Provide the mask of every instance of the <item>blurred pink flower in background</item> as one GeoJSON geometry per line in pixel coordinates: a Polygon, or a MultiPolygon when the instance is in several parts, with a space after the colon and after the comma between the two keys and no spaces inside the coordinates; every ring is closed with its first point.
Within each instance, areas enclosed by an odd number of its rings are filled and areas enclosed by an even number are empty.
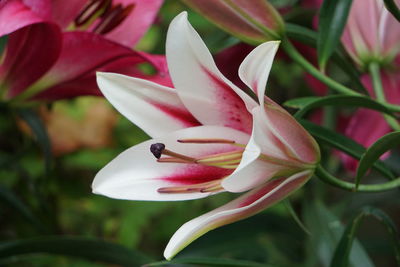
{"type": "MultiPolygon", "coordinates": [[[[357,65],[365,70],[370,62],[379,62],[382,68],[381,75],[385,96],[389,103],[396,104],[400,104],[400,74],[399,70],[400,50],[400,24],[390,13],[385,7],[382,0],[354,0],[348,18],[348,20],[341,39],[345,49],[357,65]]],[[[366,147],[370,146],[379,138],[392,130],[380,113],[375,111],[362,108],[358,110],[347,119],[343,119],[339,122],[340,130],[347,136],[353,139],[366,147]]],[[[305,74],[306,80],[309,85],[318,95],[322,95],[326,94],[326,86],[308,74],[305,74]]],[[[357,162],[358,161],[341,152],[340,156],[344,163],[347,169],[354,171],[357,167],[357,162]]],[[[367,73],[361,76],[361,81],[370,93],[371,97],[375,97],[371,79],[367,73]]],[[[312,62],[316,62],[316,54],[314,49],[307,48],[302,50],[312,62]]],[[[303,2],[306,7],[312,7],[319,8],[323,1],[321,0],[309,0],[303,2]]],[[[400,5],[400,1],[396,0],[397,5],[400,5]]]]}
{"type": "MultiPolygon", "coordinates": [[[[355,62],[360,66],[364,67],[372,61],[379,62],[383,65],[392,63],[400,51],[400,27],[399,23],[393,15],[386,9],[382,0],[354,0],[352,4],[347,23],[342,36],[342,42],[346,50],[355,62]]],[[[400,6],[400,0],[395,0],[398,6],[400,6]]]]}
{"type": "MultiPolygon", "coordinates": [[[[360,108],[351,117],[345,129],[345,135],[353,139],[366,147],[368,147],[374,143],[378,139],[391,131],[391,128],[383,117],[381,113],[373,110],[360,108]]],[[[400,76],[396,73],[387,74],[383,73],[382,76],[382,83],[385,90],[386,97],[389,103],[400,105],[400,76]]],[[[341,152],[341,156],[347,168],[353,171],[357,169],[357,160],[356,160],[341,152]]],[[[367,75],[362,76],[362,82],[373,97],[374,95],[371,78],[367,75]]],[[[382,158],[388,157],[389,153],[386,153],[382,158]]]]}
{"type": "Polygon", "coordinates": [[[8,35],[8,39],[2,62],[0,66],[0,93],[6,99],[13,99],[25,100],[29,99],[46,100],[53,100],[83,95],[101,95],[95,81],[95,71],[100,70],[115,71],[156,81],[162,84],[170,84],[164,57],[134,51],[130,48],[139,40],[151,25],[163,1],[159,0],[132,0],[118,1],[96,0],[89,1],[85,0],[62,1],[38,0],[7,0],[0,3],[0,36],[8,35]],[[158,72],[154,75],[147,75],[137,67],[143,63],[149,63],[158,72]]]}

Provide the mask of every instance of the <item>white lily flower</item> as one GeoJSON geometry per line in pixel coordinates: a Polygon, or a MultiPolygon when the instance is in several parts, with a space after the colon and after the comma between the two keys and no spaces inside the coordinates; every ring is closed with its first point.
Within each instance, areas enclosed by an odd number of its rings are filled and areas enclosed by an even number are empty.
{"type": "Polygon", "coordinates": [[[166,53],[170,73],[175,89],[165,87],[148,81],[110,73],[97,73],[98,84],[105,97],[126,117],[154,138],[124,151],[100,171],[96,176],[92,186],[95,193],[118,199],[163,201],[195,199],[226,191],[235,192],[248,192],[223,206],[186,223],[172,237],[164,253],[165,258],[170,259],[196,238],[217,227],[249,217],[284,198],[305,183],[312,175],[319,158],[319,148],[315,141],[296,121],[290,114],[264,95],[267,80],[275,54],[279,45],[278,41],[267,42],[254,49],[241,64],[239,74],[244,83],[259,97],[256,101],[222,75],[216,66],[211,54],[200,37],[187,20],[187,15],[184,11],[171,22],[167,36],[166,53]]]}

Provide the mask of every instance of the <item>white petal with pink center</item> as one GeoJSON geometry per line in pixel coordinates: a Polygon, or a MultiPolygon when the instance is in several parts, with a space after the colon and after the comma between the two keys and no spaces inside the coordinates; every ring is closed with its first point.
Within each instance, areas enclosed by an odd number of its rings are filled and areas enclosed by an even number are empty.
{"type": "Polygon", "coordinates": [[[249,217],[263,210],[279,201],[298,189],[311,177],[312,171],[304,171],[287,178],[280,178],[260,186],[232,201],[214,210],[192,220],[186,223],[180,227],[170,240],[164,252],[164,258],[170,259],[194,240],[203,235],[209,231],[221,226],[249,217]]]}
{"type": "Polygon", "coordinates": [[[178,140],[198,138],[207,139],[215,138],[232,140],[242,144],[247,143],[249,136],[242,132],[230,128],[215,126],[200,126],[179,130],[171,133],[161,138],[152,139],[135,146],[123,152],[101,170],[96,176],[92,184],[93,192],[97,194],[101,194],[112,198],[134,200],[157,200],[161,201],[170,200],[180,200],[193,199],[205,197],[211,194],[210,192],[198,192],[195,190],[186,190],[194,187],[198,184],[203,185],[213,181],[219,182],[219,180],[231,174],[234,169],[217,167],[196,163],[179,163],[159,162],[150,151],[151,144],[156,143],[161,143],[166,144],[166,148],[175,152],[183,154],[190,157],[197,158],[229,152],[241,152],[244,148],[229,144],[199,144],[179,143],[178,140]],[[171,188],[168,193],[159,193],[161,188],[171,188]],[[176,194],[172,193],[177,189],[181,189],[176,194]]]}
{"type": "Polygon", "coordinates": [[[200,198],[223,191],[240,192],[251,190],[235,200],[215,210],[186,223],[175,233],[165,251],[165,257],[169,259],[195,239],[212,229],[250,216],[275,203],[297,189],[310,178],[319,159],[319,148],[310,135],[283,109],[264,95],[268,77],[279,42],[264,43],[253,50],[241,64],[239,74],[242,80],[257,94],[260,104],[225,78],[217,68],[210,53],[202,40],[187,20],[187,15],[184,11],[173,20],[168,31],[166,53],[170,73],[175,89],[160,86],[150,82],[115,74],[100,74],[98,78],[100,87],[104,94],[119,111],[149,134],[157,137],[129,149],[121,154],[98,173],[93,183],[93,191],[114,198],[136,200],[183,200],[200,198]],[[204,126],[196,126],[199,122],[204,126]]]}
{"type": "Polygon", "coordinates": [[[220,125],[229,127],[249,133],[251,129],[251,114],[247,112],[258,105],[253,99],[227,79],[222,74],[218,69],[210,53],[198,34],[192,27],[187,20],[187,16],[186,12],[181,12],[171,23],[167,34],[166,55],[171,77],[174,85],[182,101],[187,108],[202,124],[209,125],[220,125]]]}
{"type": "Polygon", "coordinates": [[[176,93],[176,90],[145,80],[114,73],[97,73],[97,82],[100,89],[104,95],[113,105],[118,111],[148,134],[153,137],[161,136],[172,131],[198,125],[200,124],[189,112],[184,106],[176,93]]]}
{"type": "Polygon", "coordinates": [[[290,175],[304,168],[304,166],[299,162],[290,158],[287,153],[287,146],[279,140],[271,129],[272,126],[266,116],[263,107],[260,106],[252,111],[254,121],[252,135],[243,154],[242,160],[232,175],[223,180],[222,185],[225,190],[232,192],[243,192],[258,186],[278,175],[290,175]]]}

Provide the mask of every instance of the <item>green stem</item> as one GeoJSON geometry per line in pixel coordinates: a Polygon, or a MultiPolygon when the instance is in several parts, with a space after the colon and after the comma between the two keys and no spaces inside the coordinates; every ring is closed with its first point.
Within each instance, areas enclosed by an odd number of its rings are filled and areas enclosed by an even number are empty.
{"type": "MultiPolygon", "coordinates": [[[[383,89],[382,82],[380,72],[379,64],[375,62],[373,62],[369,64],[369,71],[372,79],[374,91],[378,102],[385,104],[387,103],[384,92],[384,87],[383,89]]],[[[383,114],[385,115],[383,115],[385,119],[392,128],[394,130],[399,131],[400,129],[400,125],[396,119],[390,116],[383,114]]]]}
{"type": "Polygon", "coordinates": [[[340,93],[348,95],[360,95],[360,94],[345,86],[328,77],[319,70],[304,58],[297,50],[287,38],[283,38],[282,41],[282,46],[285,51],[294,61],[300,65],[312,75],[319,80],[324,83],[332,89],[340,93]]]}
{"type": "Polygon", "coordinates": [[[342,189],[349,191],[356,192],[356,191],[361,192],[379,192],[394,189],[400,186],[400,177],[385,183],[379,184],[369,184],[371,185],[360,184],[357,189],[355,184],[343,181],[335,177],[329,173],[320,165],[316,169],[315,174],[319,179],[329,184],[342,189]]]}
{"type": "MultiPolygon", "coordinates": [[[[363,95],[341,84],[327,76],[319,70],[304,58],[287,38],[283,38],[281,43],[282,47],[285,51],[289,57],[301,66],[308,72],[317,79],[324,83],[330,88],[335,91],[346,95],[354,95],[358,96],[363,95]]],[[[400,106],[387,103],[380,103],[385,106],[389,109],[394,112],[400,112],[400,106]]]]}

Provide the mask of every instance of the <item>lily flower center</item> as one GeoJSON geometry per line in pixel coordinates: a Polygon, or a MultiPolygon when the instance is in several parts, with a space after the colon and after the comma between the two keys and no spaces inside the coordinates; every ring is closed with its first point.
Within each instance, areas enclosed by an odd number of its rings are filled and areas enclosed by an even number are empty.
{"type": "MultiPolygon", "coordinates": [[[[172,151],[166,148],[165,144],[159,143],[151,144],[150,149],[151,153],[157,158],[157,162],[162,163],[178,163],[193,164],[216,167],[226,169],[231,169],[232,171],[237,168],[241,160],[245,145],[239,144],[232,140],[222,139],[181,139],[176,141],[180,143],[201,144],[229,144],[240,148],[231,151],[206,155],[207,156],[195,157],[186,155],[172,151]]],[[[226,177],[221,177],[223,178],[207,182],[182,186],[167,187],[159,188],[158,193],[188,193],[199,192],[203,193],[208,192],[214,192],[223,190],[221,184],[221,180],[226,177]]]]}
{"type": "MultiPolygon", "coordinates": [[[[235,150],[221,153],[217,153],[200,157],[193,157],[181,154],[170,150],[166,148],[165,144],[160,143],[156,143],[151,145],[150,150],[152,154],[156,157],[158,162],[163,163],[177,163],[196,164],[208,166],[213,166],[228,169],[235,169],[240,162],[244,149],[235,150]]],[[[232,140],[222,139],[181,139],[176,141],[180,143],[203,144],[228,144],[241,147],[245,145],[239,144],[232,140]]]]}
{"type": "Polygon", "coordinates": [[[90,0],[87,4],[78,15],[75,19],[73,27],[75,28],[86,29],[95,23],[96,23],[92,30],[94,32],[100,34],[105,34],[110,32],[123,22],[128,15],[132,12],[135,6],[134,4],[131,4],[124,6],[121,4],[112,5],[112,0],[90,0]]]}
{"type": "MultiPolygon", "coordinates": [[[[224,139],[181,139],[176,142],[187,144],[226,144],[238,147],[240,149],[232,149],[231,151],[206,155],[207,156],[195,157],[186,155],[172,151],[166,148],[165,144],[161,143],[156,143],[151,145],[150,148],[151,153],[157,158],[157,162],[162,163],[175,163],[194,164],[206,166],[210,166],[220,168],[234,170],[240,165],[244,151],[245,145],[236,142],[232,140],[224,139]]],[[[284,168],[276,174],[279,175],[290,175],[301,170],[314,168],[314,164],[308,164],[297,159],[287,158],[288,159],[279,158],[261,153],[258,158],[258,160],[271,164],[282,166],[284,168]]],[[[208,182],[182,186],[167,187],[159,188],[158,193],[181,193],[204,192],[214,192],[223,190],[221,182],[225,177],[208,182]]]]}

